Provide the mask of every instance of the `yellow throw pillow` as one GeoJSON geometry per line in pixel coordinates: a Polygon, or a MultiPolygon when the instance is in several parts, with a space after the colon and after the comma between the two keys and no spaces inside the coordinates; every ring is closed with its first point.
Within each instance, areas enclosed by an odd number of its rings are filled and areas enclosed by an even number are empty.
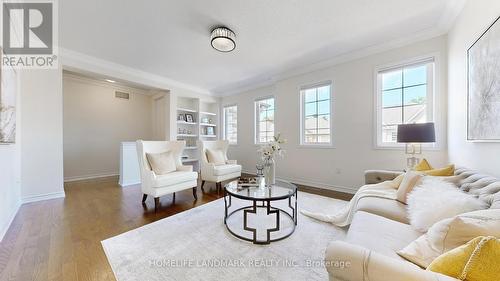
{"type": "Polygon", "coordinates": [[[455,171],[455,166],[452,164],[443,168],[430,170],[425,171],[421,171],[426,175],[435,176],[453,176],[455,171]]]}
{"type": "Polygon", "coordinates": [[[479,236],[466,244],[449,251],[438,257],[429,265],[428,270],[446,275],[460,280],[471,281],[497,281],[500,274],[500,267],[498,263],[500,259],[500,241],[492,236],[479,236]]]}
{"type": "Polygon", "coordinates": [[[414,168],[415,171],[426,171],[434,169],[432,167],[425,158],[421,160],[414,168]]]}

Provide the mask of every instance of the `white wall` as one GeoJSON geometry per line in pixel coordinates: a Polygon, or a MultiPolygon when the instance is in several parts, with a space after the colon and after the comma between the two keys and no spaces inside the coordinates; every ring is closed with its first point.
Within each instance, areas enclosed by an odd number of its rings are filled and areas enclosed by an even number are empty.
{"type": "Polygon", "coordinates": [[[71,180],[119,174],[120,152],[120,143],[126,141],[134,141],[138,139],[148,140],[153,138],[153,112],[152,96],[148,95],[148,91],[122,86],[81,77],[65,73],[63,81],[64,113],[64,180],[71,180]],[[120,99],[115,97],[115,91],[128,92],[130,99],[120,99]]]}
{"type": "Polygon", "coordinates": [[[63,155],[62,144],[63,140],[62,113],[62,68],[55,70],[26,70],[21,73],[21,106],[22,110],[21,121],[21,191],[23,202],[33,201],[64,196],[63,179],[63,155]]]}
{"type": "Polygon", "coordinates": [[[494,0],[469,0],[448,36],[448,49],[449,75],[448,79],[449,95],[449,113],[448,117],[449,123],[448,127],[449,137],[449,157],[451,162],[487,173],[495,176],[500,177],[500,143],[486,143],[466,142],[467,102],[467,50],[473,43],[490,25],[500,14],[500,1],[494,0]]]}
{"type": "Polygon", "coordinates": [[[441,139],[442,147],[437,151],[425,151],[424,155],[436,166],[444,165],[447,159],[446,148],[446,68],[446,37],[436,38],[338,65],[322,70],[279,81],[270,86],[245,92],[235,96],[230,96],[222,98],[222,104],[238,104],[238,145],[230,147],[230,156],[240,162],[246,171],[254,172],[258,156],[256,152],[258,147],[254,144],[254,100],[259,97],[274,95],[276,99],[276,132],[281,132],[287,140],[285,160],[277,160],[277,177],[309,185],[346,191],[356,190],[363,182],[363,172],[367,169],[401,169],[405,167],[405,156],[403,150],[388,150],[374,149],[374,104],[374,71],[377,66],[395,63],[412,58],[430,54],[437,54],[436,69],[436,96],[441,107],[438,111],[438,116],[443,122],[443,127],[438,132],[438,138],[441,139]],[[333,81],[334,119],[333,129],[335,145],[335,149],[304,148],[299,146],[299,87],[327,80],[333,81]]]}

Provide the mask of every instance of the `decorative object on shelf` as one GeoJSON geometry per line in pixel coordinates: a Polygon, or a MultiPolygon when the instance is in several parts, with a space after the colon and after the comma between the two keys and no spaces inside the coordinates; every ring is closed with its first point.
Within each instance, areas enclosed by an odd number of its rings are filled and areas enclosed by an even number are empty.
{"type": "Polygon", "coordinates": [[[187,130],[187,134],[192,134],[192,131],[191,130],[187,130]]]}
{"type": "Polygon", "coordinates": [[[273,141],[267,143],[262,145],[258,151],[261,155],[262,159],[264,162],[264,168],[265,184],[267,187],[271,186],[275,184],[275,157],[283,157],[284,151],[281,147],[281,145],[286,143],[286,140],[282,138],[279,132],[278,135],[273,137],[273,141]]]}
{"type": "Polygon", "coordinates": [[[209,119],[207,117],[203,117],[201,120],[201,123],[209,123],[209,119]]]}
{"type": "Polygon", "coordinates": [[[206,135],[215,135],[214,128],[212,127],[207,127],[206,130],[206,135]]]}
{"type": "Polygon", "coordinates": [[[468,80],[467,119],[467,140],[472,141],[477,141],[500,142],[500,122],[498,122],[500,115],[500,76],[500,64],[497,63],[500,59],[500,18],[497,19],[477,40],[467,51],[468,65],[468,80]]]}
{"type": "Polygon", "coordinates": [[[397,143],[405,143],[405,153],[411,156],[407,158],[407,166],[410,170],[414,168],[415,165],[417,165],[420,159],[414,156],[417,154],[422,154],[421,143],[431,143],[435,142],[435,130],[434,123],[422,123],[420,124],[404,124],[398,125],[397,134],[397,143]]]}
{"type": "Polygon", "coordinates": [[[186,118],[186,122],[187,122],[191,123],[194,122],[194,118],[192,114],[185,114],[186,118]]]}
{"type": "Polygon", "coordinates": [[[222,27],[217,27],[211,31],[211,46],[216,50],[222,52],[229,52],[234,50],[236,46],[235,42],[236,38],[235,33],[227,27],[221,26],[222,27]]]}
{"type": "Polygon", "coordinates": [[[178,116],[177,120],[180,121],[186,121],[186,119],[185,114],[178,114],[178,116]]]}
{"type": "Polygon", "coordinates": [[[212,119],[208,119],[208,123],[211,124],[212,124],[212,119]]]}

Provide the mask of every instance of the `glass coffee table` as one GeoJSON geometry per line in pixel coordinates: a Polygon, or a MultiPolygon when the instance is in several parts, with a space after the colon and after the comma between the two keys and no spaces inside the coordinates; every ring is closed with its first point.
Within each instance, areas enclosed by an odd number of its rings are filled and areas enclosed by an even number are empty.
{"type": "Polygon", "coordinates": [[[280,181],[276,181],[275,185],[269,187],[265,187],[263,177],[258,180],[260,186],[254,187],[238,187],[238,180],[233,181],[225,185],[224,192],[225,211],[224,216],[224,223],[229,232],[237,238],[257,244],[269,244],[289,237],[295,230],[297,223],[297,186],[291,183],[280,181]]]}

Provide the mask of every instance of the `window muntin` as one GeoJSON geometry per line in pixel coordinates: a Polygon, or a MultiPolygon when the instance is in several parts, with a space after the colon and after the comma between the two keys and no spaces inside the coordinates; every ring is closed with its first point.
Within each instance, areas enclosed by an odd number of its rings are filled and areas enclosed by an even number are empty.
{"type": "Polygon", "coordinates": [[[224,107],[224,113],[223,117],[224,121],[224,139],[229,141],[230,144],[237,144],[237,106],[235,105],[231,105],[233,106],[228,106],[224,107]]]}
{"type": "Polygon", "coordinates": [[[434,68],[434,60],[424,61],[386,69],[378,72],[377,78],[378,84],[378,106],[377,111],[378,117],[377,132],[377,144],[383,146],[389,146],[396,145],[397,137],[397,125],[402,124],[433,122],[434,68]]]}
{"type": "Polygon", "coordinates": [[[302,119],[301,142],[304,145],[315,144],[326,145],[330,145],[332,141],[331,121],[332,117],[331,110],[331,84],[323,84],[312,87],[301,89],[301,100],[302,114],[301,119],[302,119]]]}
{"type": "Polygon", "coordinates": [[[275,134],[275,101],[274,97],[269,97],[271,98],[267,98],[255,101],[256,119],[256,134],[255,139],[256,143],[266,143],[272,141],[275,134]]]}

